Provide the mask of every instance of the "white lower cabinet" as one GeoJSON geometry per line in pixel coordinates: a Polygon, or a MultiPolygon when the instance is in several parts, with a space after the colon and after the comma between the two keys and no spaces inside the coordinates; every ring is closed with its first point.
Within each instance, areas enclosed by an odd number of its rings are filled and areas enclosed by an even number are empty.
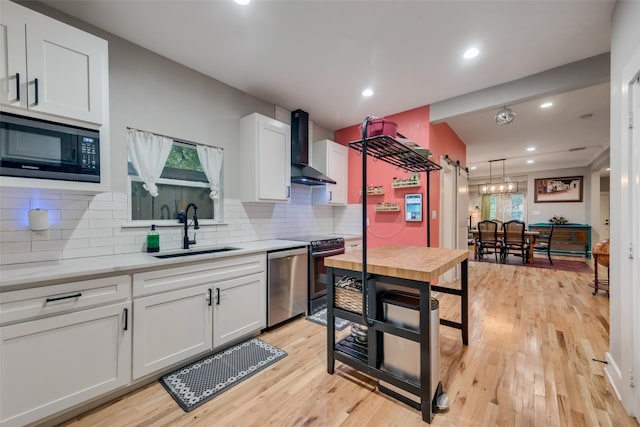
{"type": "Polygon", "coordinates": [[[33,422],[127,384],[131,378],[131,302],[123,302],[4,326],[0,328],[0,375],[1,379],[0,422],[3,427],[20,426],[33,422]]]}
{"type": "Polygon", "coordinates": [[[135,327],[133,349],[133,380],[137,379],[188,358],[212,349],[212,315],[210,294],[212,287],[208,284],[134,299],[134,316],[133,320],[135,327]]]}
{"type": "Polygon", "coordinates": [[[213,342],[215,349],[253,332],[266,327],[266,293],[265,272],[220,282],[214,285],[214,299],[213,342]]]}
{"type": "Polygon", "coordinates": [[[258,254],[223,258],[169,268],[133,274],[134,313],[133,354],[133,380],[158,372],[193,357],[260,330],[266,326],[266,255],[258,254]]]}

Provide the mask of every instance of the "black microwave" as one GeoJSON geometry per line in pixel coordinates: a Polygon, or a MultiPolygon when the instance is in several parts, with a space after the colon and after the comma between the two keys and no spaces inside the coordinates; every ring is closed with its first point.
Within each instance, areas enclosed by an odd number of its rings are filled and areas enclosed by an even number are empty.
{"type": "Polygon", "coordinates": [[[6,113],[0,111],[0,175],[5,176],[48,179],[100,183],[100,140],[98,131],[6,113]]]}

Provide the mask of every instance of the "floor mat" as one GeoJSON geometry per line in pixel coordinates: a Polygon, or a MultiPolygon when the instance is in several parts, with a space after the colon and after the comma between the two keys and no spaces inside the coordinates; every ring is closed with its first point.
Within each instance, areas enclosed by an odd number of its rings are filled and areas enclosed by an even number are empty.
{"type": "MultiPolygon", "coordinates": [[[[322,325],[326,327],[327,323],[326,316],[327,318],[327,310],[326,306],[321,308],[317,311],[310,315],[305,318],[312,322],[322,325]]],[[[344,329],[349,326],[351,322],[347,320],[339,318],[336,318],[335,323],[335,328],[339,331],[344,329]]]]}
{"type": "Polygon", "coordinates": [[[189,412],[227,389],[237,384],[286,356],[286,352],[257,338],[253,338],[193,363],[160,378],[160,382],[185,412],[189,412]]]}

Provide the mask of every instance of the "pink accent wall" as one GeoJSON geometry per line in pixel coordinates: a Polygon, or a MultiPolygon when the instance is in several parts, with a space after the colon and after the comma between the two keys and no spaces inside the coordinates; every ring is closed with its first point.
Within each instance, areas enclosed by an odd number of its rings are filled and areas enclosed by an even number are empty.
{"type": "MultiPolygon", "coordinates": [[[[423,201],[423,222],[404,222],[404,195],[410,193],[425,193],[426,173],[419,173],[421,186],[393,190],[391,184],[394,177],[408,178],[411,174],[393,166],[369,157],[367,161],[367,185],[383,186],[385,195],[367,196],[367,215],[370,221],[368,229],[368,248],[394,244],[421,246],[427,246],[427,220],[431,221],[431,246],[437,247],[439,240],[439,211],[437,219],[431,220],[431,213],[426,211],[426,201],[423,201]],[[401,212],[375,212],[375,205],[380,202],[396,202],[400,204],[401,212]]],[[[466,165],[466,146],[447,124],[432,125],[429,121],[429,106],[425,106],[385,117],[397,123],[399,132],[422,147],[428,148],[432,151],[434,160],[439,164],[441,155],[447,154],[455,160],[460,160],[462,165],[466,165]]],[[[362,203],[360,192],[362,188],[362,156],[355,150],[349,150],[348,204],[362,203]]],[[[334,132],[334,140],[344,145],[361,138],[359,127],[360,123],[334,132]]],[[[439,210],[440,187],[439,172],[431,172],[430,177],[430,192],[431,210],[439,210]]],[[[360,234],[362,230],[360,228],[353,233],[360,234]]]]}

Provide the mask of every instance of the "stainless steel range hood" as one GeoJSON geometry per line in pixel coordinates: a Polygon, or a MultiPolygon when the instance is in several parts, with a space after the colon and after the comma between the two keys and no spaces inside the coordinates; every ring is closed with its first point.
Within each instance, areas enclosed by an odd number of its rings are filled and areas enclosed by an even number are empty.
{"type": "Polygon", "coordinates": [[[335,184],[337,182],[309,165],[309,152],[308,129],[309,124],[308,113],[301,110],[296,110],[291,113],[291,182],[306,185],[316,185],[335,184]]]}

